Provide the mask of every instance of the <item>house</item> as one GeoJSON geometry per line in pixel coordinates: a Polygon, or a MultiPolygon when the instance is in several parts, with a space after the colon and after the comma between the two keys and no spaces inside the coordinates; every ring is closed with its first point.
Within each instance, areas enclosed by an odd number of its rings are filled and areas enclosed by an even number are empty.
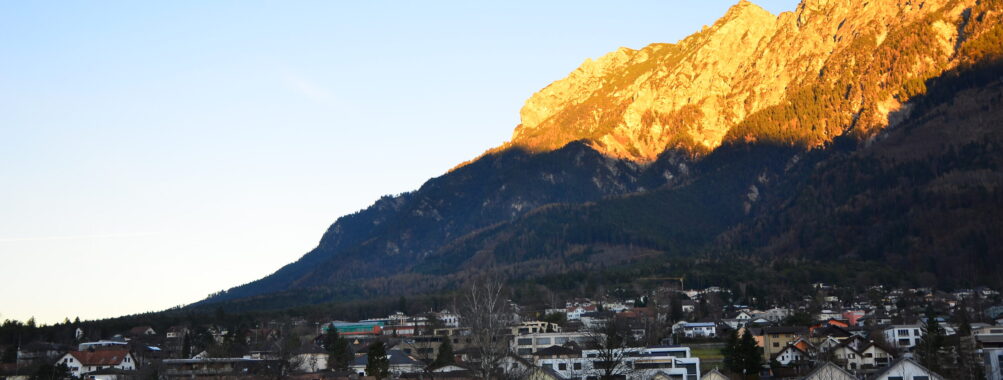
{"type": "Polygon", "coordinates": [[[808,331],[800,328],[788,326],[778,326],[776,327],[767,327],[762,330],[763,359],[768,361],[775,355],[784,349],[790,343],[795,341],[808,331]]]}
{"type": "Polygon", "coordinates": [[[566,307],[565,312],[567,320],[579,320],[584,313],[593,312],[598,310],[597,306],[589,304],[583,305],[571,305],[566,307]]]}
{"type": "Polygon", "coordinates": [[[188,332],[188,328],[181,326],[171,326],[166,332],[165,337],[168,339],[182,339],[188,332]]]}
{"type": "Polygon", "coordinates": [[[98,340],[100,341],[88,342],[81,343],[77,346],[79,351],[84,351],[105,349],[124,350],[128,348],[128,343],[124,341],[116,340],[98,340]]]}
{"type": "Polygon", "coordinates": [[[529,373],[524,377],[528,380],[565,380],[566,378],[561,376],[556,372],[548,368],[534,367],[529,369],[529,373]]]}
{"type": "Polygon", "coordinates": [[[842,319],[846,320],[851,325],[857,325],[858,321],[866,315],[866,312],[863,310],[844,310],[841,315],[842,319]]]}
{"type": "Polygon", "coordinates": [[[778,323],[792,315],[791,310],[786,308],[775,307],[762,312],[754,313],[754,319],[764,319],[774,323],[778,323]]]}
{"type": "MultiPolygon", "coordinates": [[[[421,372],[425,366],[413,357],[404,353],[403,351],[396,349],[387,350],[387,358],[389,361],[389,372],[396,376],[407,373],[421,372]]],[[[362,354],[354,359],[349,368],[360,376],[366,376],[365,370],[368,362],[368,354],[362,354]]]]}
{"type": "Polygon", "coordinates": [[[132,337],[151,336],[156,335],[156,331],[150,326],[137,326],[129,330],[126,336],[132,337]]]}
{"type": "Polygon", "coordinates": [[[857,377],[843,369],[841,367],[830,362],[826,362],[826,363],[816,368],[805,377],[804,380],[857,380],[857,377]]]}
{"type": "Polygon", "coordinates": [[[294,355],[289,363],[294,367],[294,371],[309,373],[314,373],[328,368],[328,353],[318,346],[312,344],[301,348],[294,355]]]}
{"type": "Polygon", "coordinates": [[[134,370],[126,370],[115,368],[106,368],[84,374],[82,379],[89,380],[128,380],[136,378],[137,372],[134,370]]]}
{"type": "Polygon", "coordinates": [[[271,360],[247,358],[194,358],[192,359],[166,359],[162,361],[163,370],[162,375],[168,379],[213,378],[224,378],[228,376],[273,375],[280,375],[283,363],[277,360],[271,360]]]}
{"type": "Polygon", "coordinates": [[[694,301],[690,300],[683,300],[679,302],[681,306],[681,311],[684,313],[693,313],[696,309],[696,304],[694,301]]]}
{"type": "Polygon", "coordinates": [[[448,310],[443,310],[437,313],[433,313],[433,317],[440,321],[444,327],[453,327],[451,328],[459,327],[460,321],[460,317],[459,315],[448,310]]]}
{"type": "Polygon", "coordinates": [[[712,338],[717,336],[717,331],[716,324],[712,322],[693,322],[691,323],[684,323],[679,326],[680,330],[685,337],[690,338],[712,338]]]}
{"type": "Polygon", "coordinates": [[[882,346],[871,340],[865,340],[862,338],[856,337],[847,340],[832,350],[832,357],[845,368],[849,370],[867,369],[880,368],[889,365],[894,358],[894,355],[891,349],[882,346]]]}
{"type": "Polygon", "coordinates": [[[132,355],[126,350],[112,350],[85,351],[72,351],[62,356],[56,363],[66,365],[74,377],[80,378],[84,374],[108,368],[115,368],[125,370],[136,370],[136,362],[132,355]]]}
{"type": "Polygon", "coordinates": [[[810,354],[806,351],[794,344],[790,343],[780,351],[771,357],[771,361],[775,361],[784,366],[789,366],[793,364],[804,362],[810,359],[810,354]]]}
{"type": "Polygon", "coordinates": [[[917,324],[913,324],[911,325],[891,325],[884,328],[883,332],[885,336],[885,340],[898,349],[910,349],[915,346],[921,341],[923,334],[921,326],[917,324]]]}
{"type": "Polygon", "coordinates": [[[716,368],[704,373],[700,378],[700,380],[731,380],[723,374],[716,368]]]}
{"type": "Polygon", "coordinates": [[[913,360],[908,358],[903,358],[896,361],[884,369],[868,377],[867,380],[946,380],[942,376],[929,370],[913,360]]]}
{"type": "Polygon", "coordinates": [[[996,326],[985,324],[980,324],[977,328],[975,323],[971,325],[973,335],[1003,335],[1003,326],[996,326]]]}
{"type": "Polygon", "coordinates": [[[339,335],[348,336],[382,335],[383,326],[383,322],[350,322],[336,321],[329,324],[322,329],[326,332],[333,328],[337,331],[339,335]]]}
{"type": "Polygon", "coordinates": [[[1003,348],[983,348],[982,353],[983,361],[985,365],[986,380],[1003,380],[1003,348]]]}
{"type": "Polygon", "coordinates": [[[586,330],[596,330],[601,328],[611,321],[614,317],[615,313],[611,311],[596,311],[594,312],[588,312],[581,315],[579,319],[586,330]]]}

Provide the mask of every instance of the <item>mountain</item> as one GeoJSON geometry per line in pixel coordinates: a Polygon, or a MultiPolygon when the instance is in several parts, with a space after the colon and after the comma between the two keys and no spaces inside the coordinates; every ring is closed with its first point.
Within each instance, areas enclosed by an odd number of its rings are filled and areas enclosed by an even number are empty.
{"type": "Polygon", "coordinates": [[[528,99],[511,141],[428,182],[414,192],[384,197],[367,209],[339,218],[323,236],[317,248],[268,277],[212,295],[193,307],[225,303],[234,308],[258,309],[447,290],[490,270],[514,281],[569,283],[561,274],[620,276],[618,282],[671,273],[721,283],[737,280],[739,271],[755,267],[770,279],[805,282],[804,273],[832,277],[835,266],[807,272],[784,269],[788,262],[840,259],[860,274],[909,283],[968,284],[999,282],[999,232],[1003,226],[996,216],[1002,208],[998,120],[1000,55],[1003,50],[1003,0],[859,1],[804,0],[795,11],[775,16],[743,0],[713,25],[675,44],[653,44],[640,50],[621,49],[584,65],[528,99]],[[916,269],[916,277],[885,269],[893,267],[916,269]]]}
{"type": "Polygon", "coordinates": [[[565,79],[557,81],[532,96],[521,111],[522,124],[517,127],[509,144],[535,151],[553,150],[571,141],[584,140],[602,154],[642,162],[651,160],[670,147],[705,153],[727,141],[768,138],[815,148],[850,128],[866,133],[887,124],[887,116],[917,92],[923,81],[957,65],[956,49],[966,36],[959,33],[968,22],[974,1],[942,0],[917,2],[893,0],[855,0],[851,1],[805,0],[793,11],[776,16],[744,0],[713,25],[674,44],[653,44],[639,50],[622,48],[595,61],[588,60],[565,79]]]}

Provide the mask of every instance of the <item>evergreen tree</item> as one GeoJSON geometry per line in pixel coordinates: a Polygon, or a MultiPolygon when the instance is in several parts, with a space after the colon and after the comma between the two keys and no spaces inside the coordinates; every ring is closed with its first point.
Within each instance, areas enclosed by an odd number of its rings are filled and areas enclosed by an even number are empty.
{"type": "Polygon", "coordinates": [[[673,294],[673,295],[670,301],[670,319],[672,323],[677,322],[681,320],[683,315],[682,306],[682,301],[678,294],[673,294]]]}
{"type": "Polygon", "coordinates": [[[3,353],[2,357],[0,357],[0,363],[16,363],[17,355],[17,350],[16,346],[9,346],[3,353]]]}
{"type": "Polygon", "coordinates": [[[387,377],[389,373],[389,358],[388,358],[384,343],[382,341],[378,341],[370,345],[367,355],[367,363],[365,371],[368,376],[372,376],[378,379],[383,379],[387,377]]]}
{"type": "Polygon", "coordinates": [[[188,359],[192,357],[191,350],[191,339],[189,334],[185,333],[182,340],[181,354],[181,358],[188,359]]]}
{"type": "Polygon", "coordinates": [[[942,368],[941,363],[941,350],[944,346],[944,333],[938,322],[934,313],[932,307],[928,307],[926,313],[926,324],[924,328],[924,335],[922,340],[919,344],[916,351],[919,356],[921,364],[934,372],[941,372],[942,368]]]}
{"type": "Polygon", "coordinates": [[[725,369],[734,373],[741,373],[741,360],[737,356],[739,341],[737,331],[731,331],[728,337],[725,347],[720,350],[723,357],[723,361],[722,363],[725,369]]]}
{"type": "Polygon", "coordinates": [[[746,329],[739,339],[737,332],[732,332],[729,336],[726,345],[721,351],[724,357],[723,364],[727,370],[736,374],[742,374],[744,378],[757,378],[762,365],[762,358],[758,347],[749,329],[746,329]]]}
{"type": "Polygon", "coordinates": [[[436,358],[433,362],[432,367],[438,367],[453,364],[455,363],[455,355],[451,343],[450,339],[446,337],[443,342],[440,346],[436,358]]]}
{"type": "Polygon", "coordinates": [[[72,377],[68,367],[65,363],[59,363],[55,365],[49,364],[44,364],[38,367],[35,373],[28,377],[32,380],[62,380],[72,377]]]}
{"type": "Polygon", "coordinates": [[[746,329],[738,344],[738,356],[741,362],[742,373],[748,378],[757,378],[762,365],[762,358],[758,347],[750,330],[746,329]]]}
{"type": "Polygon", "coordinates": [[[338,334],[337,330],[332,326],[324,338],[323,345],[328,354],[328,368],[336,370],[346,370],[351,363],[354,356],[350,349],[349,342],[338,334]]]}
{"type": "Polygon", "coordinates": [[[961,304],[959,306],[958,314],[959,325],[958,334],[962,337],[971,336],[972,333],[970,321],[970,317],[968,314],[968,308],[966,300],[962,300],[961,304]]]}

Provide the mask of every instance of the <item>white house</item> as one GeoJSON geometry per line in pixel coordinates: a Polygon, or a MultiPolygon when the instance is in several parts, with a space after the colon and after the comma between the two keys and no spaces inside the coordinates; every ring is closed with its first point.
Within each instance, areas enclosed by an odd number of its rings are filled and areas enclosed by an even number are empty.
{"type": "Polygon", "coordinates": [[[890,325],[884,329],[885,340],[897,348],[904,349],[909,349],[917,345],[922,339],[922,330],[920,325],[890,325]]]}
{"type": "Polygon", "coordinates": [[[868,380],[945,380],[945,378],[938,374],[931,371],[909,358],[903,358],[893,363],[888,367],[869,377],[868,380]]]}
{"type": "Polygon", "coordinates": [[[694,322],[690,323],[684,323],[680,324],[679,328],[683,335],[688,338],[693,338],[697,337],[706,338],[712,338],[717,336],[716,331],[716,324],[712,322],[694,322]]]}
{"type": "Polygon", "coordinates": [[[891,352],[871,341],[865,341],[861,339],[850,339],[832,350],[833,358],[843,364],[844,368],[851,370],[878,368],[889,365],[894,358],[891,352]]]}
{"type": "Polygon", "coordinates": [[[803,350],[792,344],[789,344],[783,349],[771,358],[786,367],[791,364],[805,361],[809,359],[809,354],[803,350]]]}
{"type": "Polygon", "coordinates": [[[108,368],[112,368],[124,370],[132,370],[136,369],[135,358],[126,350],[99,350],[97,351],[71,351],[60,358],[57,363],[66,365],[74,377],[81,378],[83,374],[108,368]]]}
{"type": "Polygon", "coordinates": [[[445,327],[459,327],[460,320],[460,316],[448,310],[444,310],[433,314],[437,319],[442,322],[445,327]]]}

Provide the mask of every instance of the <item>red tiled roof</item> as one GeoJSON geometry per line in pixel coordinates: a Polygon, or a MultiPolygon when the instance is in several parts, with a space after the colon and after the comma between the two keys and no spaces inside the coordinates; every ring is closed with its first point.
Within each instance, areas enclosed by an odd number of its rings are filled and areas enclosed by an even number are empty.
{"type": "Polygon", "coordinates": [[[70,354],[83,365],[88,366],[98,366],[119,365],[129,353],[129,351],[123,350],[102,350],[98,351],[71,351],[70,354]]]}

